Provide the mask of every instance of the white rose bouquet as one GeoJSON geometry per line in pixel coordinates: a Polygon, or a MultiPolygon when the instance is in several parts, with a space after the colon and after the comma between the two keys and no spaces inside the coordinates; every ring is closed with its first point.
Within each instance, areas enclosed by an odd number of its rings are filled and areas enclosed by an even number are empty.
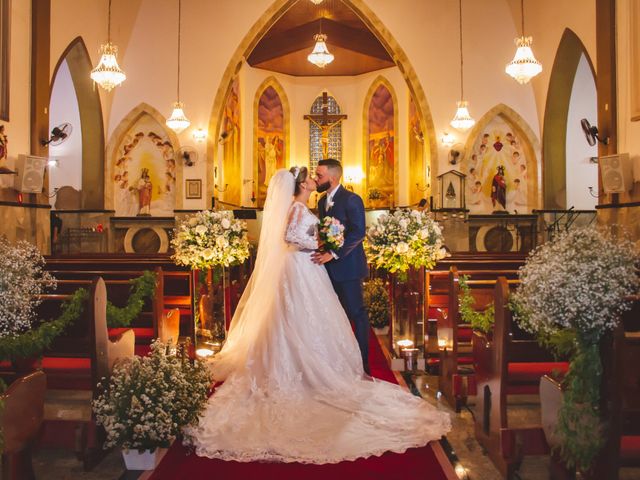
{"type": "Polygon", "coordinates": [[[416,210],[400,209],[391,214],[384,214],[379,217],[377,222],[368,229],[364,247],[369,261],[374,267],[386,269],[390,272],[405,272],[411,267],[418,268],[423,267],[430,269],[434,267],[437,261],[448,255],[443,247],[443,237],[439,225],[432,219],[428,213],[416,210]]]}
{"type": "Polygon", "coordinates": [[[226,267],[243,263],[249,256],[249,243],[247,237],[247,230],[245,222],[234,218],[232,212],[228,211],[217,212],[206,210],[198,213],[186,219],[175,228],[171,244],[175,251],[172,258],[179,265],[185,265],[195,269],[203,270],[218,266],[226,267]]]}

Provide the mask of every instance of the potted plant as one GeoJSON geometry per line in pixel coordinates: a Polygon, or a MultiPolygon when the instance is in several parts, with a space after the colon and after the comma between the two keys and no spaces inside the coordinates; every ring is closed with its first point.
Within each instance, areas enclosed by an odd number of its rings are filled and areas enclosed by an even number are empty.
{"type": "Polygon", "coordinates": [[[167,448],[178,435],[183,427],[195,423],[207,399],[212,380],[205,364],[197,360],[192,363],[184,354],[176,356],[168,354],[169,346],[157,341],[152,344],[151,353],[146,357],[135,357],[117,364],[108,380],[104,379],[99,385],[100,393],[93,403],[98,425],[103,425],[107,435],[104,448],[121,447],[128,470],[151,470],[155,468],[163,449],[167,448]]]}
{"type": "Polygon", "coordinates": [[[605,334],[615,328],[622,313],[631,306],[625,298],[637,292],[640,286],[634,264],[638,259],[638,254],[632,243],[627,240],[616,238],[608,231],[600,231],[595,226],[568,231],[533,251],[520,273],[521,284],[512,298],[511,305],[516,320],[523,329],[537,336],[540,342],[559,354],[570,357],[570,368],[562,383],[562,400],[558,414],[554,440],[558,446],[558,453],[568,468],[574,469],[587,476],[607,437],[600,413],[600,396],[602,369],[600,354],[600,341],[605,334]]]}
{"type": "Polygon", "coordinates": [[[391,309],[387,286],[382,279],[377,278],[368,281],[364,285],[364,303],[367,310],[370,323],[376,333],[381,335],[388,334],[391,309]]]}

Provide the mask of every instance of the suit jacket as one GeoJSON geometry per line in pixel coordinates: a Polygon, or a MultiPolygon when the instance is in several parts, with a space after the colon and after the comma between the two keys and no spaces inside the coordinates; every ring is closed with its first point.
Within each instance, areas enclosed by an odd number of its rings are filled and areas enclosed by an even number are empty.
{"type": "Polygon", "coordinates": [[[332,281],[340,282],[365,278],[368,276],[368,266],[362,243],[366,234],[364,207],[361,197],[340,185],[333,196],[333,206],[327,211],[326,205],[327,195],[322,196],[318,204],[319,213],[321,219],[328,215],[337,219],[344,225],[344,244],[339,250],[335,252],[338,258],[325,264],[332,281]]]}

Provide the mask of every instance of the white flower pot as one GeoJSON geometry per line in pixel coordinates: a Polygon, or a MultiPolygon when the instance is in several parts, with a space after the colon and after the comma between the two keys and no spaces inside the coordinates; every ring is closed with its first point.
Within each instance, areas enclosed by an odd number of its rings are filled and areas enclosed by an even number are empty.
{"type": "Polygon", "coordinates": [[[136,470],[140,471],[147,470],[154,470],[160,461],[167,449],[165,448],[157,448],[152,452],[146,449],[143,453],[139,453],[138,450],[132,449],[128,451],[123,450],[122,453],[127,470],[136,470]]]}
{"type": "Polygon", "coordinates": [[[374,332],[378,335],[387,335],[389,332],[389,327],[387,324],[387,326],[380,328],[373,328],[374,332]]]}

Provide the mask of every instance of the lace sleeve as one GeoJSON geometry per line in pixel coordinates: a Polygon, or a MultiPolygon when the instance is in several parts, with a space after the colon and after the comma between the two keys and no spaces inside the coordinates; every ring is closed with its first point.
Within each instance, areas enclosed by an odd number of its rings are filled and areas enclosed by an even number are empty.
{"type": "Polygon", "coordinates": [[[295,245],[303,249],[309,249],[314,250],[318,248],[317,231],[317,221],[309,221],[305,205],[295,202],[290,209],[288,223],[286,231],[285,240],[287,243],[295,245]]]}

